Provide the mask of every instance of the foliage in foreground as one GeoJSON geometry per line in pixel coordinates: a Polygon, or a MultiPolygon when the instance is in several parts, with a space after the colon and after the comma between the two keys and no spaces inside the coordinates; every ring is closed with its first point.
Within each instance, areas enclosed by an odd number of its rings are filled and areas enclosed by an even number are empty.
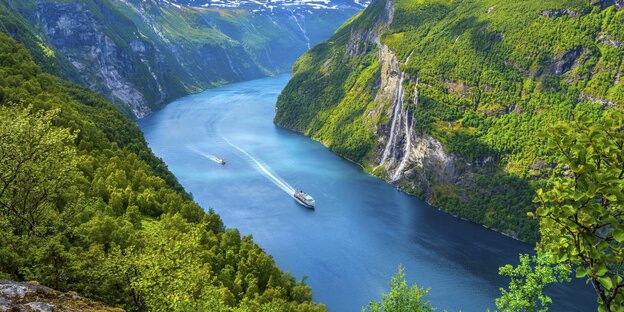
{"type": "Polygon", "coordinates": [[[41,71],[24,48],[0,33],[0,278],[19,280],[35,280],[62,291],[74,290],[85,296],[133,311],[197,311],[324,311],[325,307],[312,303],[310,288],[277,268],[273,259],[248,237],[242,237],[235,229],[226,229],[217,214],[204,211],[190,199],[164,164],[150,152],[139,129],[111,105],[92,93],[41,71]]]}
{"type": "Polygon", "coordinates": [[[586,278],[592,284],[596,292],[601,311],[624,311],[624,112],[613,110],[605,113],[603,122],[594,122],[582,116],[570,123],[558,123],[551,129],[547,148],[559,156],[558,169],[560,173],[548,191],[539,190],[536,200],[539,204],[535,214],[539,220],[541,239],[537,250],[542,253],[551,255],[554,263],[569,263],[577,267],[575,277],[586,278]]]}
{"type": "Polygon", "coordinates": [[[526,311],[543,312],[548,311],[548,306],[552,303],[552,299],[543,293],[543,288],[549,284],[569,281],[570,269],[568,265],[561,265],[553,266],[544,257],[531,256],[525,254],[520,256],[520,263],[516,268],[508,264],[498,269],[500,275],[512,278],[507,290],[501,288],[502,296],[496,299],[496,304],[497,308],[504,312],[526,311]]]}
{"type": "Polygon", "coordinates": [[[378,302],[372,301],[365,307],[362,308],[362,312],[370,311],[371,312],[430,312],[434,310],[432,306],[426,301],[423,299],[429,294],[429,289],[420,288],[416,285],[409,286],[405,278],[404,267],[400,264],[397,274],[393,276],[390,282],[390,292],[382,294],[382,300],[378,302]]]}
{"type": "MultiPolygon", "coordinates": [[[[535,200],[539,205],[535,213],[530,214],[539,220],[541,240],[537,245],[538,256],[520,255],[519,266],[506,265],[499,269],[499,275],[510,277],[510,284],[495,301],[499,311],[512,312],[546,312],[553,300],[542,292],[548,284],[569,282],[572,268],[576,268],[576,278],[584,278],[593,285],[597,298],[599,311],[624,311],[624,115],[624,111],[610,110],[605,112],[599,123],[580,115],[573,122],[552,124],[544,133],[548,141],[546,148],[557,160],[556,175],[548,190],[538,190],[535,200]]],[[[428,291],[416,287],[408,288],[404,280],[403,269],[392,279],[390,295],[383,295],[383,302],[371,302],[367,309],[371,311],[412,311],[414,302],[418,304],[428,291]]]]}
{"type": "Polygon", "coordinates": [[[511,277],[511,282],[508,290],[502,289],[502,297],[496,300],[498,308],[504,311],[546,311],[551,299],[542,294],[543,287],[550,283],[567,281],[572,267],[576,268],[576,277],[586,279],[594,288],[599,306],[598,311],[624,311],[624,127],[624,113],[619,110],[609,110],[604,113],[599,123],[581,115],[571,122],[557,123],[544,132],[548,142],[546,148],[557,160],[556,176],[547,190],[538,190],[535,200],[539,205],[535,213],[530,214],[539,220],[541,239],[537,246],[538,256],[530,261],[527,255],[521,256],[521,264],[515,268],[509,265],[500,269],[501,274],[511,277]]]}

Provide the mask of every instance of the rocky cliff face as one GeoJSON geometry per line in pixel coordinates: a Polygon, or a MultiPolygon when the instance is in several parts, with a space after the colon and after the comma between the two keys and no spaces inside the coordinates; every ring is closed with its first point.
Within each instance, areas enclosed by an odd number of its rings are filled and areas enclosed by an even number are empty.
{"type": "Polygon", "coordinates": [[[180,90],[171,90],[169,85],[161,84],[167,80],[168,68],[161,51],[150,42],[142,38],[137,30],[129,21],[120,16],[111,8],[101,5],[97,7],[97,12],[103,14],[102,19],[112,23],[125,24],[128,32],[125,40],[116,42],[110,32],[111,28],[98,19],[85,3],[77,2],[56,2],[36,1],[36,11],[27,15],[32,23],[40,26],[50,45],[55,47],[68,58],[77,70],[83,74],[83,78],[90,89],[95,90],[109,98],[127,104],[134,115],[140,118],[148,114],[151,110],[176,94],[180,90]],[[145,83],[139,83],[136,78],[148,72],[143,79],[145,83]]]}
{"type": "Polygon", "coordinates": [[[329,36],[334,29],[358,9],[357,5],[335,9],[319,8],[317,13],[287,11],[277,14],[234,8],[204,8],[179,5],[174,2],[157,0],[143,1],[128,0],[82,1],[58,1],[28,0],[18,2],[3,0],[0,3],[31,25],[40,42],[30,45],[35,50],[44,47],[50,51],[48,57],[60,57],[67,59],[73,73],[79,73],[79,77],[64,77],[83,84],[128,109],[133,115],[140,118],[179,96],[224,83],[257,78],[287,70],[292,62],[311,45],[329,36]]]}
{"type": "Polygon", "coordinates": [[[350,20],[328,41],[315,47],[296,62],[292,79],[279,98],[275,123],[308,134],[343,156],[360,163],[368,170],[396,186],[454,214],[521,239],[532,240],[536,238],[535,223],[526,217],[535,189],[544,186],[552,168],[553,157],[544,152],[542,131],[547,125],[579,114],[600,115],[602,109],[617,107],[623,100],[622,61],[624,57],[620,48],[624,35],[618,26],[624,16],[618,1],[556,1],[528,2],[515,6],[490,0],[479,0],[471,3],[436,0],[415,3],[407,0],[379,0],[371,3],[367,9],[350,20]]]}
{"type": "MultiPolygon", "coordinates": [[[[430,135],[417,132],[414,128],[414,108],[419,106],[419,79],[403,72],[399,61],[395,53],[385,44],[380,41],[381,35],[389,29],[394,17],[394,1],[390,0],[385,2],[384,8],[372,27],[352,32],[346,48],[347,55],[356,56],[361,55],[369,51],[358,51],[358,46],[362,46],[362,41],[367,46],[376,47],[376,57],[379,62],[379,85],[373,90],[375,107],[371,110],[372,115],[389,117],[386,123],[380,122],[372,129],[378,138],[378,142],[375,146],[373,156],[368,162],[374,172],[383,172],[382,176],[390,183],[405,188],[409,191],[417,190],[427,199],[431,200],[432,193],[430,189],[434,180],[436,184],[457,184],[466,171],[458,169],[458,167],[466,168],[467,163],[464,159],[448,152],[440,141],[430,135]],[[405,89],[410,84],[413,88],[409,92],[405,89]]],[[[408,55],[404,63],[408,63],[411,55],[408,55]]]]}
{"type": "Polygon", "coordinates": [[[23,283],[0,280],[0,311],[27,311],[42,312],[65,311],[72,312],[77,311],[94,311],[123,312],[123,309],[111,308],[107,307],[100,303],[81,297],[74,293],[63,293],[44,286],[40,286],[35,283],[23,283]]]}

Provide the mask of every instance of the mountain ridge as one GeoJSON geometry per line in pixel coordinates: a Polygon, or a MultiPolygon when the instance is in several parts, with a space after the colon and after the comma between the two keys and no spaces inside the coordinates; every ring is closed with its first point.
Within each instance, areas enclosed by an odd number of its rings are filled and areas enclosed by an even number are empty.
{"type": "Polygon", "coordinates": [[[358,9],[357,5],[343,6],[339,9],[319,9],[314,12],[286,10],[278,14],[255,13],[249,8],[204,8],[179,5],[171,1],[106,0],[102,1],[84,0],[75,2],[28,0],[18,2],[1,0],[0,11],[5,11],[5,17],[0,23],[5,25],[5,32],[12,34],[11,30],[20,29],[21,34],[13,34],[14,38],[24,43],[43,66],[71,81],[81,84],[103,95],[129,114],[140,118],[161,107],[175,98],[229,82],[258,78],[287,71],[294,60],[312,45],[329,36],[335,28],[358,9]]]}
{"type": "Polygon", "coordinates": [[[500,1],[482,0],[471,3],[439,0],[411,2],[410,1],[375,1],[340,28],[332,38],[312,49],[293,65],[293,78],[280,96],[275,121],[278,125],[297,130],[318,140],[336,152],[363,165],[366,170],[452,214],[486,226],[520,239],[533,241],[537,239],[536,223],[525,215],[532,210],[532,199],[535,189],[546,185],[552,172],[552,157],[539,151],[544,138],[538,134],[545,123],[572,118],[573,113],[598,117],[603,108],[615,107],[622,102],[622,50],[617,46],[624,38],[624,32],[617,26],[623,17],[620,1],[593,2],[584,1],[504,3],[500,1]],[[392,17],[385,23],[379,24],[379,16],[392,17]]]}

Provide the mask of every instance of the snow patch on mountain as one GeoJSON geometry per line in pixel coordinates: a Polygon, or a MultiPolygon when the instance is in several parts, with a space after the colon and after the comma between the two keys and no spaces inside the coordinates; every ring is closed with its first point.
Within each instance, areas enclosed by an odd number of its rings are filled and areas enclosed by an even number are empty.
{"type": "Polygon", "coordinates": [[[283,12],[294,11],[298,13],[312,14],[315,10],[335,10],[346,7],[359,8],[365,8],[370,2],[370,0],[169,0],[161,0],[172,5],[181,6],[208,8],[232,8],[245,9],[254,13],[263,13],[274,14],[283,12]]]}

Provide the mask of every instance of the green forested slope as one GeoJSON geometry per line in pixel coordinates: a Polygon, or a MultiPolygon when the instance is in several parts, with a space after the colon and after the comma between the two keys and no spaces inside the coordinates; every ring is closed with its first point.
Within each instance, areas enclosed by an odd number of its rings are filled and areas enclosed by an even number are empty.
{"type": "Polygon", "coordinates": [[[416,163],[409,163],[397,185],[452,213],[525,239],[536,240],[536,224],[526,217],[526,212],[531,211],[533,191],[547,183],[554,160],[543,148],[545,137],[540,131],[556,121],[571,120],[574,114],[583,114],[597,120],[605,108],[621,109],[624,98],[624,84],[621,77],[624,55],[624,11],[613,1],[568,0],[564,1],[509,1],[397,0],[390,3],[394,13],[392,21],[383,21],[387,1],[376,1],[365,11],[348,22],[328,41],[312,49],[295,63],[293,78],[280,97],[276,122],[314,137],[342,155],[359,162],[382,177],[388,178],[387,168],[378,167],[392,114],[391,104],[377,97],[383,84],[381,47],[364,35],[380,31],[380,44],[389,48],[401,64],[400,69],[405,75],[403,86],[406,95],[402,104],[410,117],[417,138],[431,138],[441,143],[452,164],[452,182],[440,180],[446,173],[443,167],[424,170],[416,163]]]}
{"type": "Polygon", "coordinates": [[[148,148],[138,127],[100,97],[87,90],[45,73],[33,61],[27,50],[5,35],[0,33],[0,279],[34,280],[63,291],[72,290],[89,297],[130,310],[179,311],[321,311],[325,308],[312,303],[310,288],[277,268],[273,260],[248,237],[243,237],[234,229],[226,229],[218,216],[212,212],[206,213],[191,200],[165,166],[148,148]]]}

